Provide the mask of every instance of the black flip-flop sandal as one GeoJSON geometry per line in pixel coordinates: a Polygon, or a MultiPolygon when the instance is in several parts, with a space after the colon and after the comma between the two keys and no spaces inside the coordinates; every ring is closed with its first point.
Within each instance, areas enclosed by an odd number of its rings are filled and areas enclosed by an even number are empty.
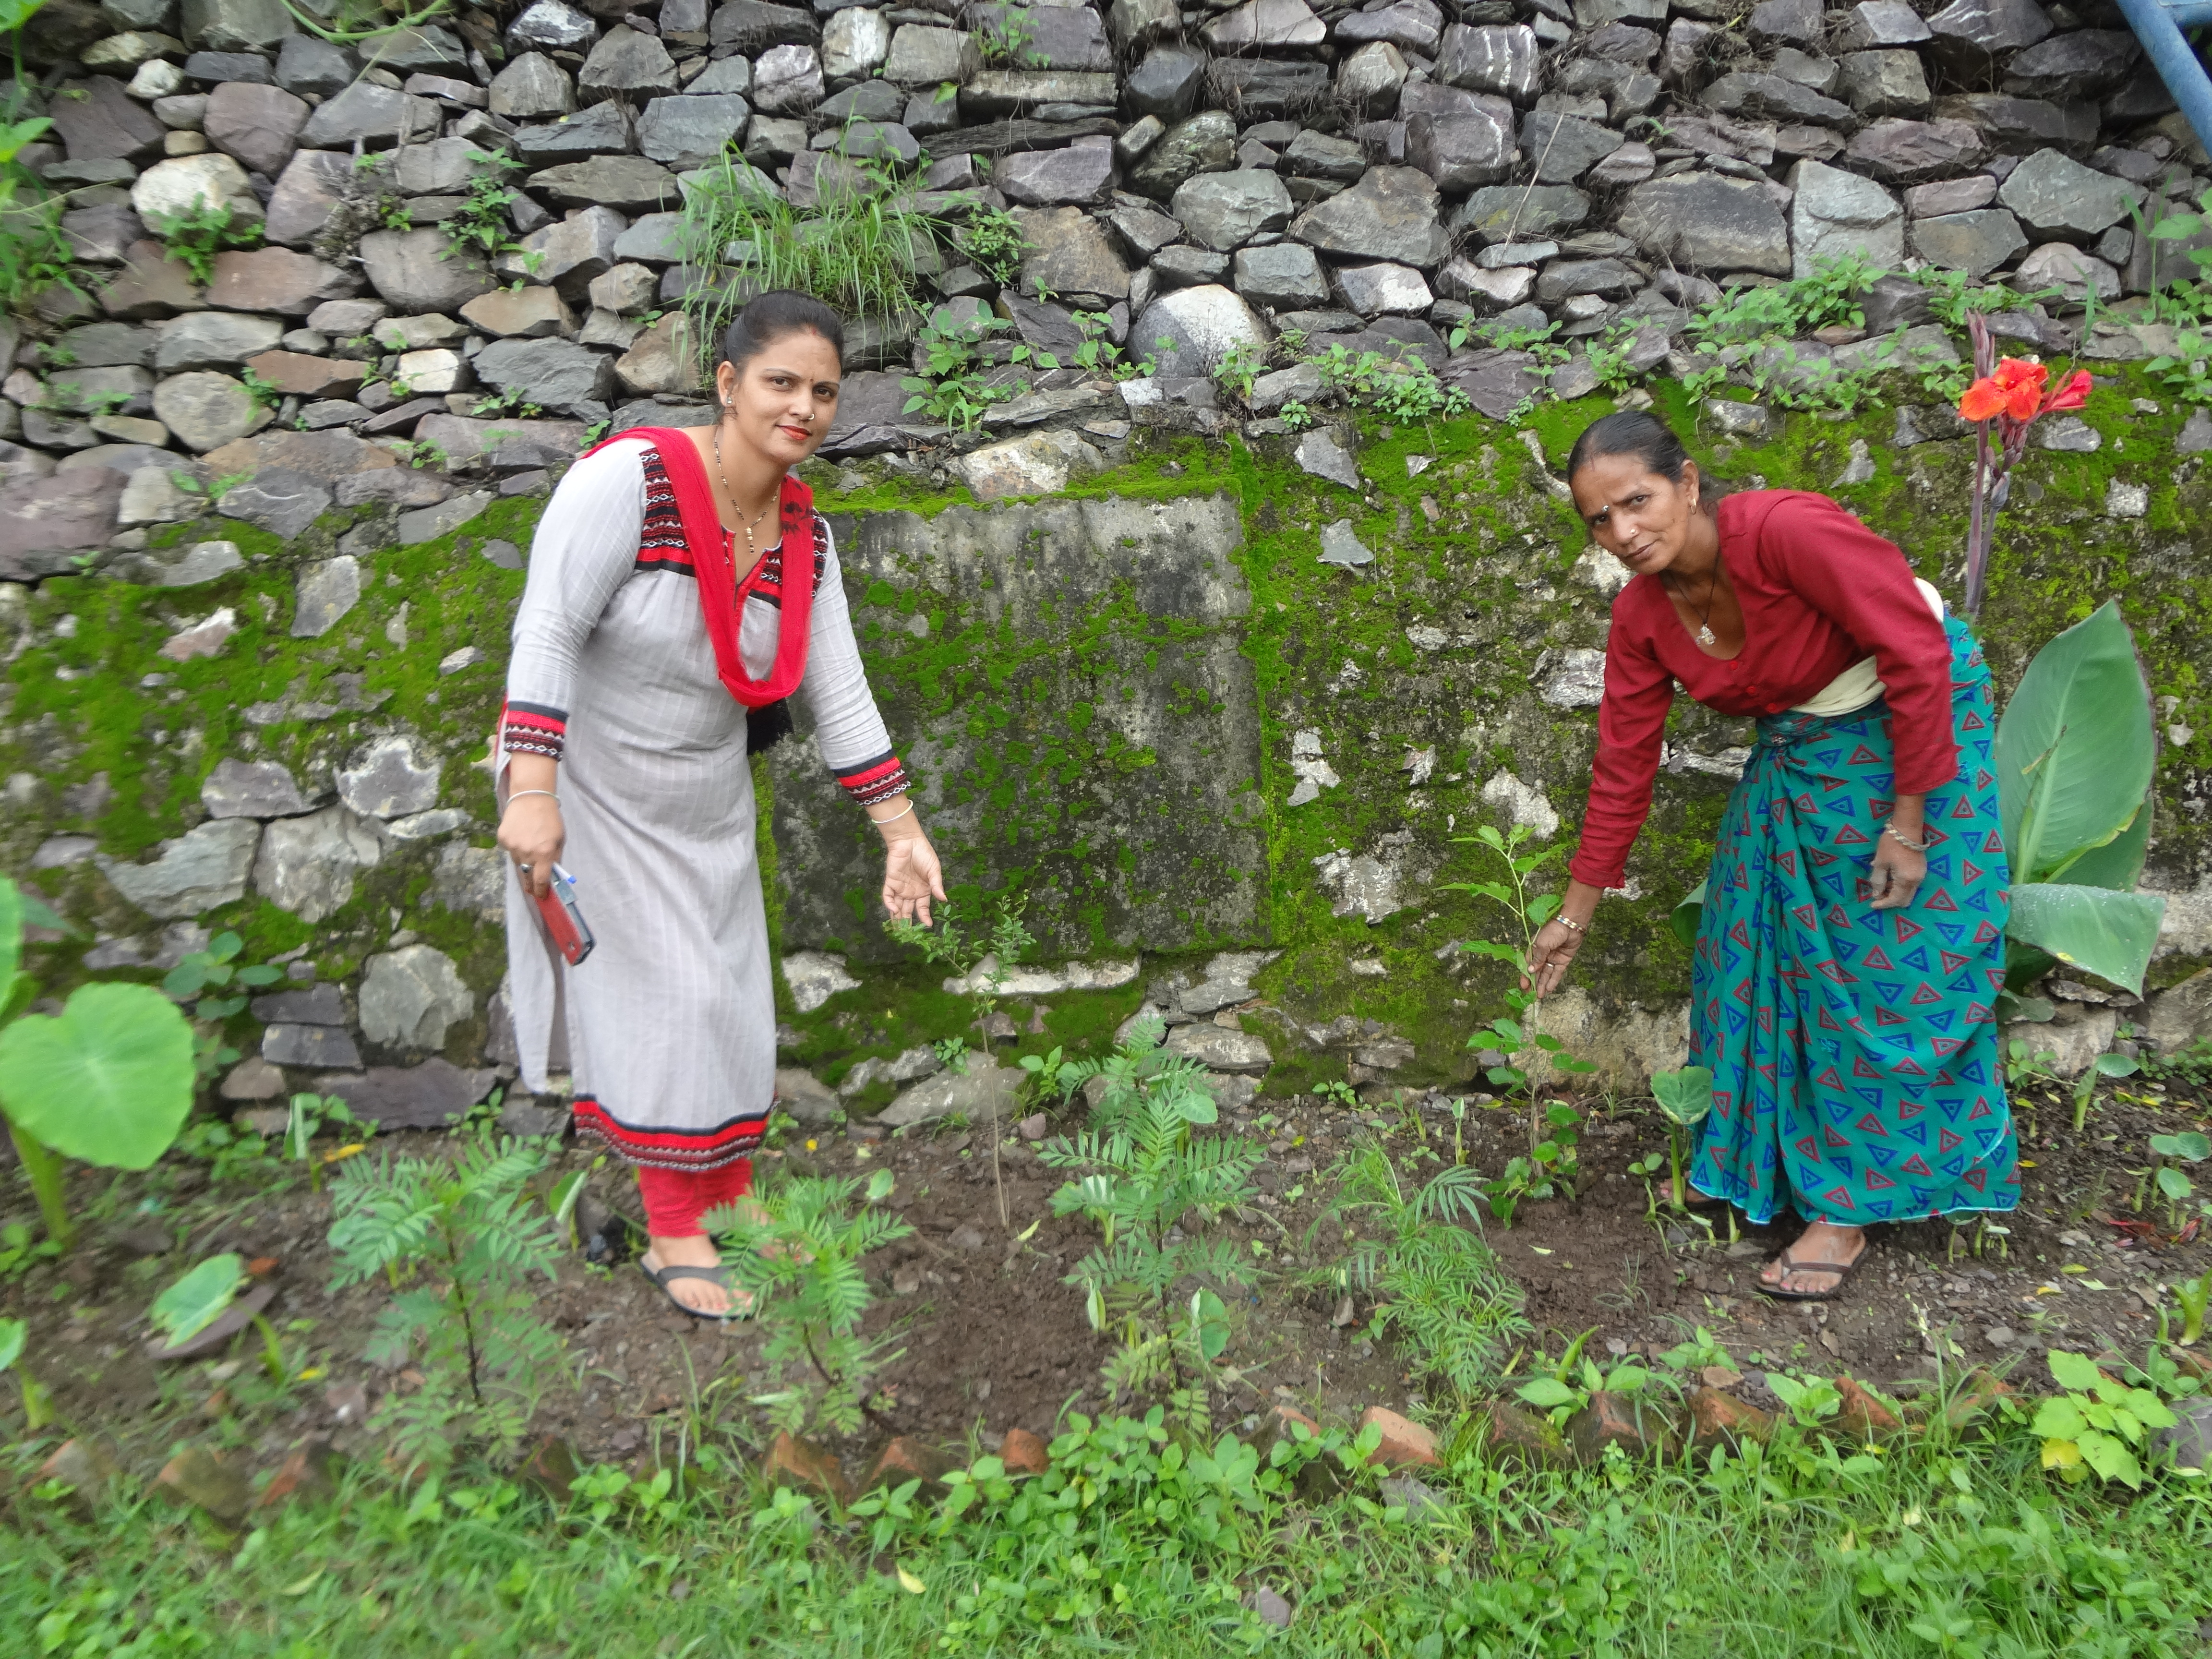
{"type": "Polygon", "coordinates": [[[1830,1288],[1819,1291],[1792,1291],[1781,1283],[1769,1285],[1762,1277],[1754,1280],[1754,1289],[1771,1299],[1790,1302],[1825,1302],[1838,1299],[1854,1271],[1866,1260],[1868,1252],[1863,1247],[1858,1257],[1850,1264],[1796,1261],[1786,1247],[1775,1259],[1783,1266],[1782,1279],[1795,1273],[1825,1273],[1837,1275],[1837,1282],[1830,1288]]]}
{"type": "Polygon", "coordinates": [[[640,1270],[660,1289],[675,1309],[697,1320],[712,1322],[733,1322],[750,1318],[756,1306],[749,1293],[733,1282],[726,1266],[712,1268],[673,1265],[657,1270],[647,1266],[640,1256],[640,1270]],[[719,1314],[693,1308],[674,1296],[670,1281],[682,1279],[702,1279],[718,1285],[734,1298],[745,1297],[745,1304],[741,1310],[734,1306],[731,1311],[719,1314]]]}

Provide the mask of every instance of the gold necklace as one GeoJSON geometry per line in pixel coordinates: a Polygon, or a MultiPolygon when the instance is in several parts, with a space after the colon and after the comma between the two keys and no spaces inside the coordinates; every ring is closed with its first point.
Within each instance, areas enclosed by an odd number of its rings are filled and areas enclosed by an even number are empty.
{"type": "MultiPolygon", "coordinates": [[[[713,446],[717,477],[734,510],[741,511],[737,496],[726,477],[720,449],[720,423],[717,422],[714,433],[713,446]]],[[[745,537],[753,563],[758,562],[758,553],[752,530],[778,502],[781,492],[778,489],[771,494],[769,502],[750,520],[740,526],[745,537]]]]}
{"type": "MultiPolygon", "coordinates": [[[[1709,576],[1707,593],[1704,608],[1698,617],[1698,625],[1694,636],[1701,645],[1710,647],[1717,644],[1717,637],[1708,621],[1717,591],[1717,573],[1709,576]]],[[[1682,596],[1685,606],[1690,603],[1679,583],[1670,580],[1668,585],[1682,596]]]]}

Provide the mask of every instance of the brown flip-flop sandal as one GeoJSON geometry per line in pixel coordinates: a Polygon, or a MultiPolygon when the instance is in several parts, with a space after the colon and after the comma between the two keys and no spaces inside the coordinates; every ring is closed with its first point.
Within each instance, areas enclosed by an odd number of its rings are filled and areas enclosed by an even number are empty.
{"type": "Polygon", "coordinates": [[[1825,1273],[1837,1275],[1837,1282],[1831,1288],[1818,1291],[1792,1291],[1781,1283],[1769,1285],[1763,1277],[1754,1280],[1753,1289],[1772,1300],[1796,1302],[1825,1302],[1838,1299],[1857,1267],[1866,1260],[1868,1252],[1863,1247],[1856,1260],[1849,1264],[1796,1261],[1786,1247],[1774,1258],[1783,1265],[1784,1280],[1793,1273],[1825,1273]]]}
{"type": "Polygon", "coordinates": [[[646,1266],[641,1255],[639,1263],[641,1271],[661,1289],[672,1304],[678,1310],[697,1320],[716,1322],[732,1322],[751,1318],[757,1304],[749,1293],[733,1282],[726,1266],[710,1268],[675,1265],[656,1270],[646,1266]],[[735,1299],[744,1297],[743,1308],[733,1306],[730,1311],[719,1314],[691,1307],[675,1296],[670,1281],[683,1279],[700,1279],[720,1285],[735,1299]]]}

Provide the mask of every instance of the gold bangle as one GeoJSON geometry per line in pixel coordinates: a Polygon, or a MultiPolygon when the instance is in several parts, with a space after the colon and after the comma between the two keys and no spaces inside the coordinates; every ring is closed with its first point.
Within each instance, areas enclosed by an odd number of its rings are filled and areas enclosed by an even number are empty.
{"type": "Polygon", "coordinates": [[[1577,934],[1583,934],[1587,932],[1584,926],[1561,914],[1553,918],[1577,934]]]}

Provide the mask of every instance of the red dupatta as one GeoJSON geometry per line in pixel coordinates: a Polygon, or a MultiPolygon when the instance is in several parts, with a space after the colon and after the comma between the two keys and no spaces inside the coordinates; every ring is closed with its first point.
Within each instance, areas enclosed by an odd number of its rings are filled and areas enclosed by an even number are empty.
{"type": "Polygon", "coordinates": [[[808,653],[815,568],[814,518],[811,488],[787,473],[781,488],[779,543],[769,549],[740,582],[735,576],[730,534],[723,530],[703,464],[689,435],[675,428],[632,428],[605,441],[647,439],[657,447],[674,491],[687,550],[696,570],[705,625],[714,653],[719,678],[733,698],[749,709],[758,709],[790,696],[804,675],[808,653]],[[747,672],[739,647],[739,626],[744,603],[756,591],[781,598],[780,624],[776,655],[767,679],[755,681],[747,672]]]}

